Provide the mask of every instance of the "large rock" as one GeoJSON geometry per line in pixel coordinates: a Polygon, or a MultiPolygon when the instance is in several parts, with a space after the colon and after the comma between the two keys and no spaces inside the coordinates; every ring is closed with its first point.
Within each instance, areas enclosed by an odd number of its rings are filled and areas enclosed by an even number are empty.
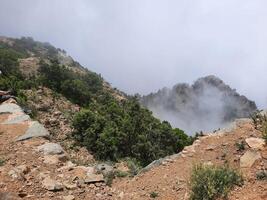
{"type": "Polygon", "coordinates": [[[42,145],[38,147],[37,146],[37,150],[40,152],[43,152],[45,156],[46,155],[53,155],[62,154],[64,151],[62,147],[58,144],[54,143],[47,143],[42,145]]]}
{"type": "Polygon", "coordinates": [[[43,125],[42,125],[38,122],[37,121],[33,121],[28,129],[24,135],[20,136],[16,139],[16,141],[20,141],[25,140],[32,138],[39,137],[47,137],[49,136],[49,132],[45,129],[43,125]]]}
{"type": "Polygon", "coordinates": [[[104,178],[102,174],[98,174],[90,173],[92,174],[87,174],[87,176],[84,181],[84,182],[88,184],[100,182],[104,182],[104,178]]]}
{"type": "Polygon", "coordinates": [[[264,139],[260,138],[251,137],[249,138],[248,138],[245,140],[249,147],[253,149],[257,149],[261,150],[264,149],[265,143],[264,139]]]}
{"type": "Polygon", "coordinates": [[[98,164],[95,166],[95,170],[99,173],[101,173],[105,175],[105,176],[114,171],[114,167],[105,163],[100,163],[102,164],[98,164]]]}
{"type": "Polygon", "coordinates": [[[260,152],[256,151],[248,150],[240,159],[240,167],[243,168],[248,168],[252,167],[255,162],[259,159],[261,159],[261,155],[260,152]]]}
{"type": "Polygon", "coordinates": [[[0,105],[0,113],[12,113],[19,112],[23,112],[21,108],[16,104],[10,103],[4,103],[0,105]]]}
{"type": "Polygon", "coordinates": [[[51,179],[50,177],[46,177],[42,182],[43,187],[48,190],[51,191],[58,191],[63,190],[63,185],[55,180],[51,179]]]}
{"type": "Polygon", "coordinates": [[[27,115],[23,113],[16,113],[18,114],[11,115],[11,117],[1,124],[16,124],[21,123],[27,121],[31,120],[30,119],[29,115],[27,115]]]}

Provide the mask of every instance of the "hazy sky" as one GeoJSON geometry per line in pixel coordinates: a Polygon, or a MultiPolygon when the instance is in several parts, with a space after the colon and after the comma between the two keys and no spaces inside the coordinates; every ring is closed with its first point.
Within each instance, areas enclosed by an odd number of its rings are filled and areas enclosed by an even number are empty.
{"type": "Polygon", "coordinates": [[[186,82],[190,83],[199,77],[211,74],[217,75],[239,92],[256,101],[259,107],[267,106],[267,0],[118,0],[0,0],[0,35],[16,37],[25,36],[31,36],[37,40],[49,42],[57,47],[65,49],[72,57],[88,68],[99,73],[115,87],[132,94],[137,92],[145,94],[166,86],[170,87],[179,82],[186,82]]]}

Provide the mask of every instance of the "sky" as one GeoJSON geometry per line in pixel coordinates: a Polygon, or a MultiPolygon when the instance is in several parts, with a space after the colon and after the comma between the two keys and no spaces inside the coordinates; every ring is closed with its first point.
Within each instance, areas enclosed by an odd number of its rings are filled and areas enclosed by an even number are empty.
{"type": "Polygon", "coordinates": [[[44,0],[0,0],[0,35],[13,37],[30,36],[39,41],[48,42],[57,47],[65,50],[76,60],[89,69],[101,74],[106,80],[119,89],[130,94],[138,93],[145,94],[156,91],[164,86],[170,87],[181,82],[191,83],[200,77],[212,74],[218,76],[240,93],[255,101],[260,108],[267,108],[267,13],[267,0],[225,0],[221,1],[209,0],[44,0]]]}

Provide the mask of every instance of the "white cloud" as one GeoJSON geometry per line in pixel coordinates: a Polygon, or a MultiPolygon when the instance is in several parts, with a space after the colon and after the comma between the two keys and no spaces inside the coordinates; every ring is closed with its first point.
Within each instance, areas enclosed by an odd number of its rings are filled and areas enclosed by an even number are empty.
{"type": "Polygon", "coordinates": [[[179,82],[191,82],[201,76],[212,74],[217,75],[240,92],[256,102],[261,106],[267,106],[267,92],[264,86],[267,84],[266,72],[267,56],[267,36],[266,31],[267,23],[266,0],[226,0],[222,1],[206,0],[77,0],[25,0],[21,1],[13,0],[0,0],[0,35],[17,36],[32,36],[36,39],[49,42],[66,50],[85,66],[101,74],[115,86],[127,92],[132,93],[138,92],[145,93],[156,90],[164,86],[171,86],[179,82]]]}

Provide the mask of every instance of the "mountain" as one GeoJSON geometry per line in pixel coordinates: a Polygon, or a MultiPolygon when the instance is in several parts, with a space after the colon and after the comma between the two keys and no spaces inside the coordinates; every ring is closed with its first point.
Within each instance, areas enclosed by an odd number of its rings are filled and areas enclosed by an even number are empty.
{"type": "Polygon", "coordinates": [[[63,143],[67,151],[71,151],[73,155],[80,155],[72,151],[75,149],[77,153],[80,149],[84,149],[86,157],[92,157],[97,160],[109,160],[117,162],[122,159],[129,158],[134,160],[139,165],[144,166],[156,159],[181,151],[185,145],[191,144],[193,139],[185,134],[181,129],[174,128],[167,122],[162,122],[153,116],[151,112],[141,106],[136,97],[127,95],[111,87],[104,78],[100,75],[85,68],[75,61],[63,50],[54,47],[48,43],[44,43],[35,41],[31,38],[24,37],[19,39],[0,37],[0,68],[1,72],[0,81],[0,86],[1,90],[10,90],[16,97],[18,104],[23,107],[25,111],[44,125],[51,133],[51,140],[63,143]]]}
{"type": "Polygon", "coordinates": [[[144,96],[140,100],[143,105],[152,111],[154,115],[162,120],[168,120],[173,126],[181,128],[192,134],[198,131],[211,131],[220,128],[233,120],[233,119],[247,117],[254,112],[257,108],[255,103],[244,96],[239,94],[233,89],[216,76],[211,75],[206,77],[201,78],[195,81],[193,85],[186,84],[184,83],[175,85],[172,89],[164,88],[155,93],[144,96]]]}
{"type": "MultiPolygon", "coordinates": [[[[87,69],[75,61],[62,50],[58,49],[47,43],[37,42],[30,38],[17,39],[0,37],[0,89],[9,90],[17,97],[0,103],[0,199],[10,199],[14,200],[25,199],[79,200],[86,199],[104,200],[125,199],[129,200],[174,199],[194,200],[207,199],[214,200],[228,197],[229,200],[267,199],[267,184],[264,184],[267,178],[266,167],[267,151],[266,147],[267,119],[262,113],[255,114],[252,119],[240,119],[230,124],[229,128],[191,138],[180,129],[174,128],[166,121],[162,122],[140,104],[137,97],[132,97],[112,88],[100,75],[87,69]]],[[[210,114],[211,108],[219,110],[223,115],[219,118],[227,121],[240,115],[247,115],[256,108],[254,103],[241,96],[214,76],[199,79],[193,86],[182,84],[174,86],[176,92],[165,88],[161,93],[179,97],[180,104],[187,105],[174,108],[176,110],[201,112],[199,120],[205,122],[202,118],[208,113],[212,123],[211,117],[216,117],[215,113],[210,114]]],[[[165,102],[170,111],[177,99],[171,103],[165,102]]]]}

